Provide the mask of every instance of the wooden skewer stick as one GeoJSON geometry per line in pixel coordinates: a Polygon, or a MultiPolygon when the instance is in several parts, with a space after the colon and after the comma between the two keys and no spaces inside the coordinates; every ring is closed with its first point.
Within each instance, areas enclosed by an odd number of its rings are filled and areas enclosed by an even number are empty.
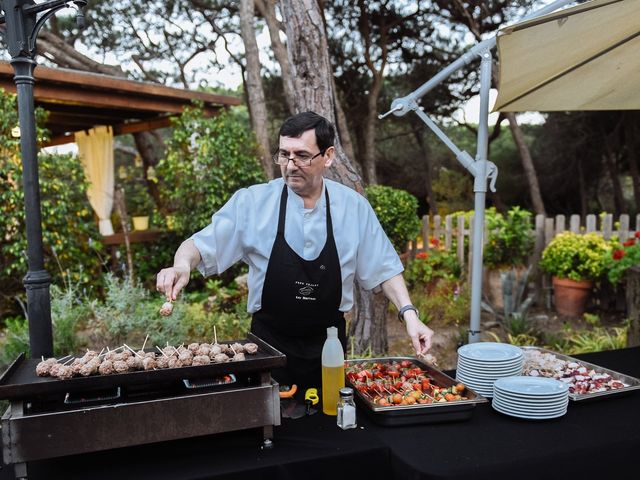
{"type": "Polygon", "coordinates": [[[71,356],[69,357],[72,357],[67,360],[62,364],[63,366],[68,364],[74,360],[75,360],[75,357],[71,356]]]}
{"type": "Polygon", "coordinates": [[[42,361],[44,362],[45,361],[44,356],[41,356],[42,361]]]}
{"type": "Polygon", "coordinates": [[[155,348],[166,358],[168,358],[167,356],[160,347],[156,346],[155,348]]]}
{"type": "Polygon", "coordinates": [[[145,346],[149,337],[148,333],[145,338],[144,342],[141,348],[141,350],[145,351],[144,350],[145,346]]]}
{"type": "Polygon", "coordinates": [[[218,344],[217,339],[216,327],[215,325],[213,326],[214,330],[214,340],[216,346],[218,344]]]}
{"type": "Polygon", "coordinates": [[[136,356],[140,358],[142,358],[142,356],[140,355],[125,343],[124,346],[136,356]]]}

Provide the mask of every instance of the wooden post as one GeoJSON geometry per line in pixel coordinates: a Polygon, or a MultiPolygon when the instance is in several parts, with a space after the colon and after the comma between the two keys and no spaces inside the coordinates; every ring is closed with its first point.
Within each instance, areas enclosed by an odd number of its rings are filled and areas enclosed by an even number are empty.
{"type": "Polygon", "coordinates": [[[445,218],[445,247],[448,252],[451,249],[452,245],[452,232],[453,228],[452,223],[452,216],[448,214],[445,218]]]}
{"type": "Polygon", "coordinates": [[[613,225],[613,215],[611,214],[605,214],[605,215],[603,219],[601,230],[602,228],[603,237],[606,241],[610,239],[612,235],[613,225]]]}
{"type": "Polygon", "coordinates": [[[618,237],[621,242],[623,242],[629,238],[630,236],[629,230],[630,218],[628,214],[622,214],[620,217],[618,233],[618,237]]]}
{"type": "Polygon", "coordinates": [[[457,256],[461,267],[461,271],[464,269],[465,261],[464,234],[465,232],[465,221],[464,216],[457,216],[457,256]]]}

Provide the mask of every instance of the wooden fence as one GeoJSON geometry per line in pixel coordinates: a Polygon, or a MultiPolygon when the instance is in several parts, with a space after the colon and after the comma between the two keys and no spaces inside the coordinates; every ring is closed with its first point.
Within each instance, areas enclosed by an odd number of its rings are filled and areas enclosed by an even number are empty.
{"type": "MultiPolygon", "coordinates": [[[[595,232],[601,234],[607,240],[615,235],[622,241],[634,235],[636,231],[640,231],[640,214],[636,215],[632,230],[630,215],[622,214],[616,222],[612,214],[589,214],[583,221],[579,215],[571,215],[568,220],[565,215],[558,215],[552,218],[546,218],[542,215],[536,215],[535,220],[535,227],[532,231],[535,239],[534,252],[529,262],[535,266],[540,258],[543,249],[558,234],[567,230],[578,233],[584,233],[595,232]]],[[[455,240],[456,251],[459,262],[464,267],[470,268],[473,245],[473,215],[467,223],[464,216],[458,216],[448,215],[443,217],[438,215],[433,216],[425,215],[422,220],[422,242],[415,240],[411,242],[409,250],[412,259],[416,253],[433,247],[428,240],[435,239],[448,250],[452,248],[455,240]]],[[[483,237],[485,242],[487,238],[486,232],[483,237]]]]}

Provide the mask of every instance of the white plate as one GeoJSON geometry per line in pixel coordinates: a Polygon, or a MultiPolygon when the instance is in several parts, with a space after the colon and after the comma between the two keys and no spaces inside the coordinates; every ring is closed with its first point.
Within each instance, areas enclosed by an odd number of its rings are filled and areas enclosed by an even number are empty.
{"type": "Polygon", "coordinates": [[[568,393],[561,392],[557,394],[551,395],[539,395],[535,396],[526,394],[520,394],[502,390],[496,387],[494,382],[493,390],[495,394],[504,398],[509,398],[515,401],[524,401],[534,403],[539,403],[558,402],[563,401],[568,398],[568,393]]]}
{"type": "Polygon", "coordinates": [[[462,374],[479,378],[494,379],[498,378],[516,376],[520,376],[522,372],[522,368],[513,368],[501,370],[486,369],[484,370],[477,369],[473,369],[466,367],[461,366],[463,365],[458,365],[456,371],[462,373],[462,374]]]}
{"type": "Polygon", "coordinates": [[[516,397],[511,396],[507,395],[503,392],[494,389],[493,394],[494,398],[498,398],[504,401],[507,401],[514,404],[523,405],[538,406],[542,407],[549,406],[554,406],[566,403],[568,401],[568,397],[560,397],[553,399],[548,399],[516,397]]]}
{"type": "Polygon", "coordinates": [[[500,364],[489,362],[482,362],[472,363],[464,361],[460,358],[457,363],[457,367],[481,371],[491,371],[518,370],[524,370],[524,362],[520,361],[513,362],[508,364],[500,364]]]}
{"type": "Polygon", "coordinates": [[[568,385],[554,379],[538,377],[519,376],[501,378],[495,381],[497,388],[502,391],[530,396],[552,396],[565,393],[568,395],[568,385]]]}
{"type": "Polygon", "coordinates": [[[479,360],[487,362],[503,362],[523,358],[523,351],[518,347],[508,344],[492,342],[482,342],[464,345],[458,349],[458,355],[470,360],[479,360]]]}
{"type": "Polygon", "coordinates": [[[493,360],[489,360],[482,358],[472,358],[466,357],[462,355],[458,355],[458,362],[469,365],[480,366],[489,365],[497,367],[513,366],[519,364],[524,364],[524,356],[520,357],[516,357],[507,359],[493,360]]]}
{"type": "Polygon", "coordinates": [[[562,409],[566,409],[568,405],[568,400],[554,404],[538,405],[540,404],[528,404],[521,402],[512,402],[495,394],[492,401],[506,409],[510,409],[515,411],[519,411],[535,413],[540,413],[553,412],[562,409]]]}
{"type": "Polygon", "coordinates": [[[456,375],[456,379],[462,383],[471,387],[478,386],[491,389],[493,393],[493,385],[496,380],[481,380],[474,378],[470,376],[462,375],[456,375]]]}
{"type": "Polygon", "coordinates": [[[500,413],[510,416],[524,419],[539,420],[558,418],[566,414],[566,409],[554,413],[537,415],[528,413],[517,412],[506,410],[498,405],[493,405],[492,403],[492,408],[500,413]]]}

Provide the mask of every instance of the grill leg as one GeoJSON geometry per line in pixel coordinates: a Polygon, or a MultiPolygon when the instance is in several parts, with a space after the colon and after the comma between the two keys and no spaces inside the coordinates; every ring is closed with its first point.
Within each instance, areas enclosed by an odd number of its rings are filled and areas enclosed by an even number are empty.
{"type": "Polygon", "coordinates": [[[25,462],[20,462],[22,463],[18,463],[14,464],[14,471],[15,479],[18,480],[26,480],[27,478],[27,463],[25,462]]]}
{"type": "Polygon", "coordinates": [[[263,427],[263,438],[262,449],[269,449],[273,448],[273,425],[266,425],[264,426],[263,427]]]}

